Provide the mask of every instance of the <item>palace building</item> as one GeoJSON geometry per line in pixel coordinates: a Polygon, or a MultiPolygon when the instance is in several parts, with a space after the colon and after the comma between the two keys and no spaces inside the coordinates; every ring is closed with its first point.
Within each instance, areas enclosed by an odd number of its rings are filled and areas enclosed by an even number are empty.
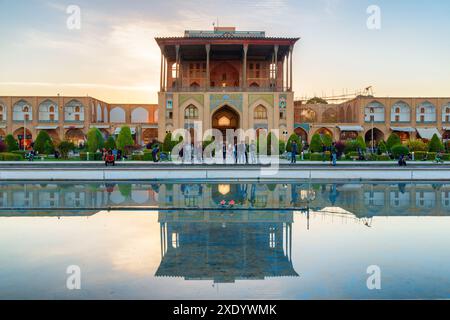
{"type": "Polygon", "coordinates": [[[7,134],[12,134],[17,140],[23,149],[23,144],[28,147],[41,131],[47,131],[55,143],[64,140],[71,141],[78,145],[84,142],[89,129],[95,127],[102,131],[105,138],[111,135],[119,135],[121,126],[126,125],[130,127],[136,143],[141,144],[149,143],[158,138],[157,124],[158,120],[158,105],[142,104],[111,104],[89,97],[64,97],[60,96],[48,97],[0,97],[0,139],[4,139],[7,134]]]}
{"type": "Polygon", "coordinates": [[[159,121],[159,134],[160,140],[168,132],[181,128],[193,131],[196,122],[202,122],[203,132],[209,129],[217,129],[224,133],[228,129],[266,129],[280,129],[286,136],[294,131],[293,74],[293,50],[298,38],[267,37],[265,32],[238,31],[234,28],[217,27],[212,31],[188,31],[181,37],[157,38],[156,40],[161,50],[161,69],[159,105],[161,115],[159,121]]]}
{"type": "Polygon", "coordinates": [[[304,142],[309,142],[315,133],[330,135],[335,141],[352,139],[362,135],[367,142],[385,140],[394,131],[405,141],[414,138],[429,140],[435,133],[444,140],[450,140],[450,98],[430,98],[360,96],[338,104],[306,104],[300,101],[294,101],[293,82],[293,49],[299,38],[268,37],[263,31],[238,31],[234,28],[217,27],[210,31],[187,31],[180,37],[161,37],[155,39],[161,51],[160,88],[158,95],[158,104],[129,104],[107,103],[91,97],[65,97],[61,96],[45,97],[14,97],[0,96],[0,139],[11,133],[22,145],[29,146],[40,131],[46,130],[55,141],[69,140],[79,144],[85,141],[89,128],[98,127],[105,136],[118,135],[122,126],[130,126],[136,144],[144,145],[156,140],[163,141],[166,134],[177,129],[188,129],[193,136],[195,127],[201,122],[203,133],[210,129],[218,129],[223,133],[228,129],[279,130],[279,139],[286,141],[293,132],[299,135],[304,142]]]}

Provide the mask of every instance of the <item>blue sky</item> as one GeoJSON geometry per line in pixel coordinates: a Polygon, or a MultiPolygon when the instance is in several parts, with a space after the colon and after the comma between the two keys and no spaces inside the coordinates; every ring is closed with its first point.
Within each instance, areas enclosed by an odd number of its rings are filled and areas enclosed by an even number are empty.
{"type": "Polygon", "coordinates": [[[339,94],[358,91],[369,85],[374,86],[375,95],[400,96],[450,96],[450,1],[400,0],[301,0],[297,1],[279,0],[238,0],[216,1],[184,0],[148,1],[131,0],[127,1],[107,0],[102,1],[12,0],[0,0],[0,95],[54,95],[58,93],[66,95],[89,95],[112,102],[156,102],[156,92],[159,86],[159,51],[153,37],[181,35],[185,29],[211,29],[213,21],[219,19],[219,25],[235,26],[240,30],[264,30],[271,36],[298,36],[302,38],[296,47],[294,61],[294,87],[297,97],[339,94]],[[66,7],[72,4],[81,7],[81,30],[68,30],[66,7]],[[366,25],[368,15],[366,11],[369,5],[378,5],[381,10],[381,30],[369,30],[366,25]]]}

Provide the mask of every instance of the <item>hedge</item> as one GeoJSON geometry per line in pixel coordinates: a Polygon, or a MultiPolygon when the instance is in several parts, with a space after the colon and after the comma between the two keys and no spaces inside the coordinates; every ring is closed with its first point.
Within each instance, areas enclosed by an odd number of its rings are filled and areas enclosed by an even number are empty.
{"type": "Polygon", "coordinates": [[[19,161],[23,160],[23,158],[20,154],[12,153],[0,153],[0,161],[19,161]]]}
{"type": "Polygon", "coordinates": [[[132,158],[133,161],[144,161],[145,154],[133,154],[131,158],[132,158]]]}
{"type": "MultiPolygon", "coordinates": [[[[99,152],[99,153],[92,154],[94,153],[89,153],[89,161],[102,161],[102,153],[99,152]]],[[[83,161],[88,161],[87,158],[87,152],[80,152],[80,160],[83,161]]]]}
{"type": "Polygon", "coordinates": [[[20,150],[14,150],[16,151],[8,152],[12,154],[18,155],[22,158],[20,159],[25,159],[25,155],[29,152],[28,151],[20,150]]]}
{"type": "Polygon", "coordinates": [[[330,160],[330,152],[325,152],[325,154],[321,153],[314,153],[310,154],[310,161],[326,161],[330,160]]]}
{"type": "Polygon", "coordinates": [[[378,155],[377,157],[377,161],[389,161],[392,159],[387,155],[378,155]]]}
{"type": "Polygon", "coordinates": [[[409,151],[409,150],[406,146],[399,144],[394,146],[393,146],[391,150],[392,154],[392,156],[396,159],[398,159],[401,155],[406,156],[408,155],[409,151]]]}
{"type": "Polygon", "coordinates": [[[420,161],[426,159],[428,152],[424,151],[418,151],[414,152],[414,157],[415,161],[420,161]]]}

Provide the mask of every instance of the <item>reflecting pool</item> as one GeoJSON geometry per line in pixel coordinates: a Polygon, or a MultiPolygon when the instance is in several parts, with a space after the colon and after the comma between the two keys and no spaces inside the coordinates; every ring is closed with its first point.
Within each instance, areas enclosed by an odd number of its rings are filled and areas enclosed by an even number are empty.
{"type": "Polygon", "coordinates": [[[0,299],[385,299],[450,298],[450,184],[425,183],[415,184],[391,183],[379,184],[319,183],[308,181],[294,184],[250,182],[222,183],[100,184],[47,183],[33,184],[0,184],[0,299]],[[67,289],[68,271],[69,266],[77,266],[81,272],[81,290],[67,289]],[[366,282],[370,276],[367,272],[369,266],[379,266],[381,289],[369,290],[366,282]]]}

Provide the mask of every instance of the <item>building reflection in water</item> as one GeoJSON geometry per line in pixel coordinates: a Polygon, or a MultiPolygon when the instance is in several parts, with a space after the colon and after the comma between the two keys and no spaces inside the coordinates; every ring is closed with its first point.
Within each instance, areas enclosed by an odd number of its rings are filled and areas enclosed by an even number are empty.
{"type": "Polygon", "coordinates": [[[159,213],[159,218],[161,237],[161,263],[156,273],[156,277],[181,277],[187,280],[210,280],[216,283],[232,283],[238,280],[262,280],[269,277],[299,277],[292,265],[292,233],[293,213],[257,212],[242,211],[221,213],[195,212],[186,213],[170,212],[159,213]]]}

